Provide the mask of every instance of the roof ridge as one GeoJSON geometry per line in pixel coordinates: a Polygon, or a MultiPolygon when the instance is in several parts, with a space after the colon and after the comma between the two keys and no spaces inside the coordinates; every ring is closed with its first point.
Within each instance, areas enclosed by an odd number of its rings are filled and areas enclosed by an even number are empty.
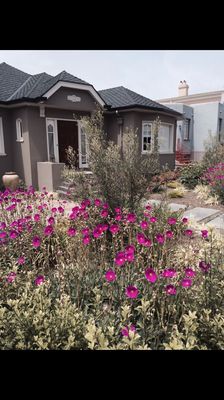
{"type": "Polygon", "coordinates": [[[27,82],[28,84],[28,82],[32,77],[32,75],[30,75],[23,83],[19,88],[15,90],[15,91],[11,96],[7,98],[7,101],[10,101],[14,96],[15,95],[20,91],[20,88],[21,90],[23,86],[24,87],[27,82]]]}
{"type": "MultiPolygon", "coordinates": [[[[46,73],[42,73],[38,74],[35,74],[40,76],[36,79],[36,83],[35,81],[34,84],[31,88],[27,93],[26,96],[29,96],[36,87],[41,79],[41,77],[46,73]]],[[[34,74],[33,78],[35,76],[34,74]]]]}

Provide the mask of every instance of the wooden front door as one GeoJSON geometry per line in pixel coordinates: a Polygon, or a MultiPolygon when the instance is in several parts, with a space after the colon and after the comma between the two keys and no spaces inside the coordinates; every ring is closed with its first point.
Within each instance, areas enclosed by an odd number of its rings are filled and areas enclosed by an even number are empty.
{"type": "Polygon", "coordinates": [[[78,127],[77,122],[73,121],[69,121],[57,120],[58,136],[59,158],[59,162],[63,163],[68,164],[65,150],[70,146],[76,151],[77,159],[77,167],[78,165],[78,127]]]}

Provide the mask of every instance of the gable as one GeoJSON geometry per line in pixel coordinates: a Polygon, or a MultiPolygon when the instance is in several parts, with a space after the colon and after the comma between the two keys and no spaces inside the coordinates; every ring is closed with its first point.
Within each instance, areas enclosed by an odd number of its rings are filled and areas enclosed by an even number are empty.
{"type": "Polygon", "coordinates": [[[80,111],[86,111],[93,112],[96,108],[96,99],[88,91],[76,89],[61,87],[50,97],[47,100],[45,104],[56,108],[75,110],[80,111]]]}

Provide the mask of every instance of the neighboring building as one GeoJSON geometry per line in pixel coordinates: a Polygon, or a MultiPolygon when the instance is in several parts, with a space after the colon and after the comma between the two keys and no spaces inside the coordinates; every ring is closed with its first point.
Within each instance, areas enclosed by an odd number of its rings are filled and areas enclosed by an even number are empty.
{"type": "Polygon", "coordinates": [[[79,155],[78,168],[88,168],[88,160],[86,136],[80,120],[85,115],[90,115],[96,110],[97,104],[104,110],[104,129],[108,138],[120,144],[126,128],[138,129],[139,140],[141,144],[142,154],[146,153],[152,139],[152,123],[159,115],[161,122],[161,127],[159,135],[161,166],[167,163],[173,169],[175,162],[176,121],[182,117],[180,113],[140,95],[128,89],[121,87],[98,91],[90,84],[64,71],[54,77],[45,73],[31,75],[21,71],[5,63],[0,63],[0,173],[1,177],[6,171],[15,171],[27,184],[36,187],[44,185],[53,190],[60,182],[61,169],[66,161],[66,154],[65,150],[70,144],[79,155]]]}
{"type": "Polygon", "coordinates": [[[224,127],[224,90],[188,95],[189,85],[184,81],[180,81],[178,88],[178,97],[168,98],[157,100],[162,104],[166,105],[175,110],[183,113],[184,120],[178,121],[177,126],[176,158],[180,161],[191,159],[198,162],[203,156],[205,150],[204,146],[205,142],[209,140],[209,135],[217,135],[218,139],[223,143],[224,127]]]}

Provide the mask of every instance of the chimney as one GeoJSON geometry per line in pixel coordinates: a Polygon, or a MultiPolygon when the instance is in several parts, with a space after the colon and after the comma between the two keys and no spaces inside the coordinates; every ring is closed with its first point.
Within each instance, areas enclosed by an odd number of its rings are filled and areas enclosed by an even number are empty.
{"type": "Polygon", "coordinates": [[[188,96],[188,92],[189,86],[185,80],[184,81],[180,81],[179,85],[178,86],[178,95],[179,97],[184,96],[188,96]]]}

